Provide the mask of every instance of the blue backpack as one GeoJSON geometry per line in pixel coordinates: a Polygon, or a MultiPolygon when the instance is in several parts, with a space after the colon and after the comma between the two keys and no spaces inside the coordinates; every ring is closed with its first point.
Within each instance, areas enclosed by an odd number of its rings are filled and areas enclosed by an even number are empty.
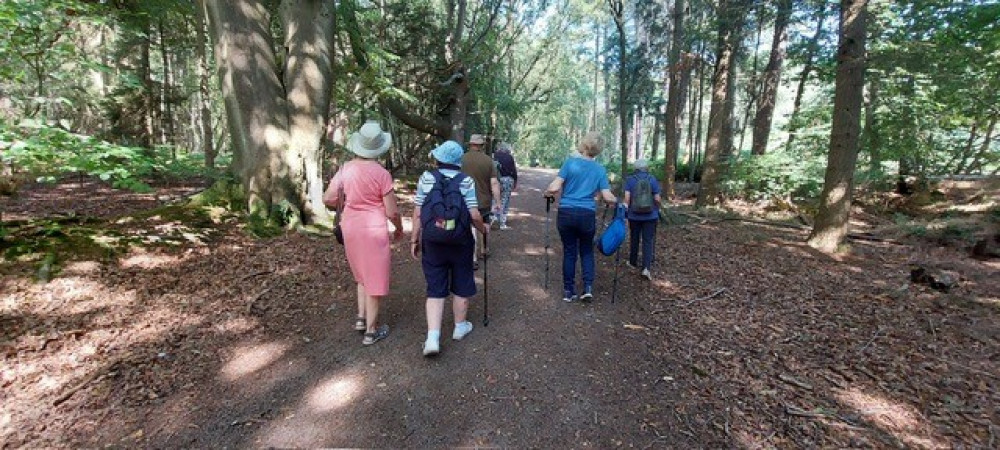
{"type": "Polygon", "coordinates": [[[615,214],[611,222],[602,233],[597,240],[597,248],[599,252],[606,256],[611,256],[617,251],[624,241],[627,235],[628,228],[626,222],[626,210],[624,204],[618,204],[616,208],[615,214]]]}
{"type": "Polygon", "coordinates": [[[452,245],[462,245],[472,240],[471,229],[471,218],[468,207],[465,202],[465,198],[460,189],[461,184],[466,175],[461,172],[451,178],[445,177],[438,169],[430,172],[435,177],[435,183],[425,198],[421,210],[421,218],[422,240],[426,243],[452,245]]]}

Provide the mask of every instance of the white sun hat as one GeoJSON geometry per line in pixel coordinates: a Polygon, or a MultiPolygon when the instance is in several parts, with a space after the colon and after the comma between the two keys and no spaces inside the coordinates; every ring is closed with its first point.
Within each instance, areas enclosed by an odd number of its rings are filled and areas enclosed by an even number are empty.
{"type": "Polygon", "coordinates": [[[352,152],[361,157],[371,159],[376,158],[385,152],[391,146],[391,134],[382,130],[378,122],[373,120],[369,120],[362,126],[358,132],[352,134],[347,144],[347,148],[352,152]]]}

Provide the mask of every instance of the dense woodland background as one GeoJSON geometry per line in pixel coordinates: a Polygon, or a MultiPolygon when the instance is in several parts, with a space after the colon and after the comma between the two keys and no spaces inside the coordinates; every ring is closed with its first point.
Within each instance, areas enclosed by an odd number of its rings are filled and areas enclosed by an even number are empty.
{"type": "Polygon", "coordinates": [[[610,145],[601,160],[614,172],[626,171],[629,160],[649,157],[672,198],[675,182],[698,182],[697,207],[713,206],[728,200],[766,201],[803,211],[800,217],[814,228],[809,243],[831,252],[844,240],[852,196],[857,192],[934,191],[930,183],[944,176],[990,176],[1000,169],[1000,142],[994,138],[1000,107],[1000,4],[984,1],[814,1],[686,0],[633,2],[560,0],[260,1],[10,0],[0,5],[4,43],[0,48],[0,137],[6,193],[25,181],[56,181],[68,176],[97,177],[115,187],[143,191],[154,178],[202,176],[226,185],[226,196],[259,227],[291,227],[328,222],[329,214],[320,201],[324,181],[345,155],[342,147],[347,134],[366,119],[378,119],[394,133],[396,143],[384,163],[402,178],[424,166],[428,149],[446,137],[462,141],[473,131],[513,143],[521,163],[557,167],[587,130],[601,130],[610,145]]]}

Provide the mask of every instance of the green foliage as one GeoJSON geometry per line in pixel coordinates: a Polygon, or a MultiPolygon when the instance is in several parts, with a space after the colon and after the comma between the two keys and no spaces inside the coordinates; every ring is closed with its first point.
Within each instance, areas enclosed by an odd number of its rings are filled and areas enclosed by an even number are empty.
{"type": "Polygon", "coordinates": [[[25,171],[37,177],[39,182],[53,182],[64,175],[83,174],[109,183],[115,188],[132,190],[138,192],[149,192],[152,188],[144,181],[153,175],[184,177],[204,173],[201,157],[183,156],[173,159],[170,147],[160,147],[151,150],[142,148],[116,145],[87,136],[71,133],[63,129],[37,124],[18,127],[7,127],[0,124],[0,146],[16,170],[25,171]]]}
{"type": "Polygon", "coordinates": [[[752,199],[763,199],[776,197],[797,199],[817,197],[822,189],[822,182],[826,161],[822,156],[798,155],[782,152],[773,152],[759,156],[750,156],[739,159],[730,166],[728,177],[723,183],[723,187],[730,195],[743,196],[752,199]]]}

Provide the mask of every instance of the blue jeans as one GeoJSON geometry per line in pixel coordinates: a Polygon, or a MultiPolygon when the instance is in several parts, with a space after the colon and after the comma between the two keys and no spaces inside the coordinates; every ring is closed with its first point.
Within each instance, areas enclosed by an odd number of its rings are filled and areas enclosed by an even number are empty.
{"type": "Polygon", "coordinates": [[[629,220],[630,232],[630,244],[629,261],[633,266],[637,266],[638,254],[640,239],[642,244],[642,269],[650,269],[654,255],[654,240],[657,223],[656,219],[651,220],[629,220]]]}
{"type": "Polygon", "coordinates": [[[565,293],[570,296],[575,294],[575,282],[577,255],[581,261],[583,283],[586,290],[593,285],[595,274],[594,247],[594,238],[596,230],[596,211],[582,208],[558,208],[557,227],[563,246],[563,280],[565,293]]]}

